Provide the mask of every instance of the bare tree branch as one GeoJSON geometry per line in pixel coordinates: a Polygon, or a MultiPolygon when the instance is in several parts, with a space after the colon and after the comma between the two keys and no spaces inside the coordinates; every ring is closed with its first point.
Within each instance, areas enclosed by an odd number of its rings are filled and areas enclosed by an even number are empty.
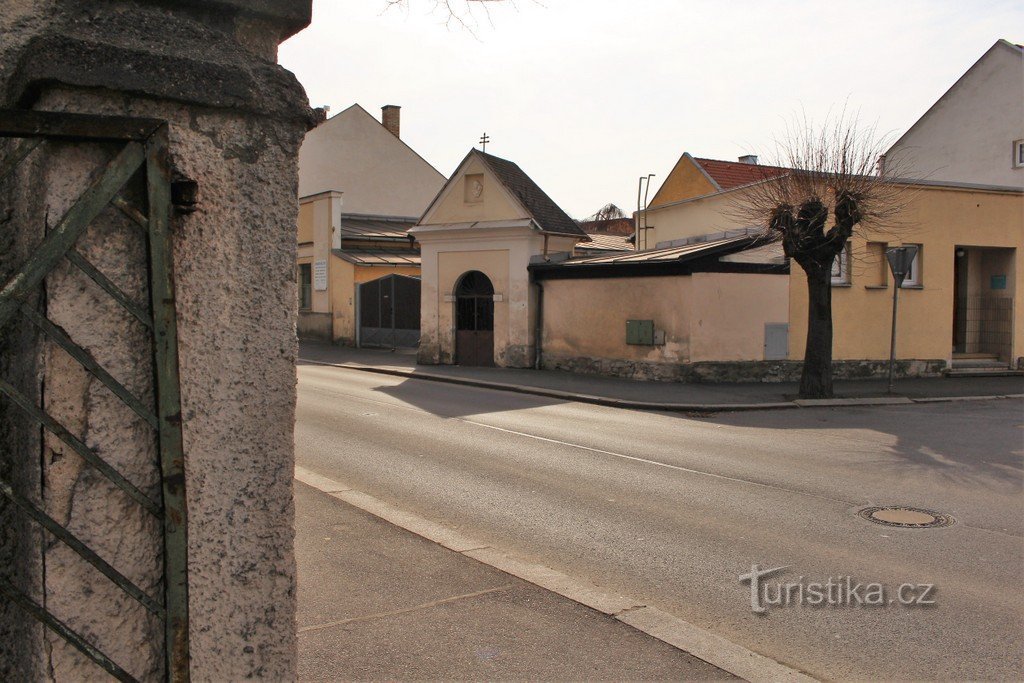
{"type": "Polygon", "coordinates": [[[736,217],[771,232],[770,221],[780,207],[787,206],[794,210],[810,201],[820,202],[826,214],[834,216],[840,231],[831,234],[833,238],[867,231],[893,234],[901,227],[903,212],[910,199],[910,189],[904,178],[905,165],[901,159],[886,158],[883,171],[879,173],[879,160],[891,143],[892,136],[878,134],[875,126],[862,126],[857,117],[843,113],[817,128],[804,117],[796,117],[788,123],[783,135],[775,140],[775,154],[765,172],[765,180],[753,184],[737,195],[730,210],[736,217]],[[788,173],[778,174],[775,166],[789,169],[788,173]]]}
{"type": "Polygon", "coordinates": [[[875,126],[862,126],[856,116],[848,116],[845,110],[816,129],[805,117],[793,117],[781,139],[776,139],[775,165],[764,167],[763,178],[736,193],[730,212],[738,219],[762,228],[765,238],[781,241],[785,253],[805,271],[808,289],[808,329],[800,396],[824,398],[832,396],[832,337],[831,268],[854,233],[895,234],[901,226],[903,212],[911,198],[910,186],[902,179],[904,167],[901,159],[883,159],[892,137],[878,135],[875,126]]]}
{"type": "MultiPolygon", "coordinates": [[[[474,9],[480,7],[487,21],[493,28],[493,23],[490,12],[490,5],[503,2],[515,7],[516,0],[429,0],[432,4],[431,12],[442,15],[444,26],[449,29],[455,27],[466,31],[477,38],[476,30],[479,24],[474,9]]],[[[395,8],[403,8],[407,9],[413,0],[384,0],[386,6],[385,11],[395,8]]]]}

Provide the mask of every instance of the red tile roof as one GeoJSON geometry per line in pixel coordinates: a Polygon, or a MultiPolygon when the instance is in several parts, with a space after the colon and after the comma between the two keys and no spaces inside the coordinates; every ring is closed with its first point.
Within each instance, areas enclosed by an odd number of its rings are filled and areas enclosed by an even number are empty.
{"type": "Polygon", "coordinates": [[[789,169],[773,166],[699,158],[694,158],[695,162],[718,184],[722,190],[726,190],[784,174],[789,169]]]}

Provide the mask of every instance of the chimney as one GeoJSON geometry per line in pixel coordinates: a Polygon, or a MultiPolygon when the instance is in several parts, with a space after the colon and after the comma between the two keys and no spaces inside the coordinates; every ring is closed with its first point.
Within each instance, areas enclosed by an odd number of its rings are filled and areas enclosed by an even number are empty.
{"type": "Polygon", "coordinates": [[[741,163],[752,165],[758,165],[758,155],[749,154],[747,155],[741,156],[737,159],[741,163]]]}
{"type": "Polygon", "coordinates": [[[400,111],[401,107],[396,105],[386,105],[382,107],[382,123],[385,128],[395,136],[400,138],[400,111]]]}

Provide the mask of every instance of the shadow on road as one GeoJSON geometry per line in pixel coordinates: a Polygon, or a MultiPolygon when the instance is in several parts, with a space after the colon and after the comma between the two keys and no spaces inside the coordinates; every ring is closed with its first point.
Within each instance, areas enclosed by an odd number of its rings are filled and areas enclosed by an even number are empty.
{"type": "Polygon", "coordinates": [[[567,401],[546,397],[485,389],[433,381],[406,379],[397,385],[376,387],[374,391],[385,394],[440,417],[450,418],[531,409],[567,403],[567,401]]]}
{"type": "Polygon", "coordinates": [[[881,434],[893,437],[882,457],[865,461],[865,465],[888,469],[896,477],[914,477],[914,468],[926,469],[931,476],[940,476],[957,485],[985,482],[986,487],[998,483],[1000,490],[1010,493],[1024,491],[1024,413],[1020,400],[939,403],[928,405],[902,406],[823,408],[742,413],[723,413],[701,418],[681,417],[746,429],[814,431],[819,430],[840,430],[854,435],[858,432],[881,434]]]}

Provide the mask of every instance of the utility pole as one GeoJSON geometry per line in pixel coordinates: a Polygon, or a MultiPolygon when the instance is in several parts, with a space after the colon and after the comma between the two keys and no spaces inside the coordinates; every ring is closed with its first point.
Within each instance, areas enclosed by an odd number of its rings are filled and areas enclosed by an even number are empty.
{"type": "Polygon", "coordinates": [[[637,208],[635,232],[635,250],[640,251],[646,248],[647,238],[647,199],[650,180],[656,174],[647,174],[649,175],[639,177],[637,201],[637,208]],[[643,240],[643,247],[641,247],[641,237],[643,240]]]}
{"type": "Polygon", "coordinates": [[[888,374],[888,393],[894,393],[894,372],[897,323],[898,293],[911,269],[912,264],[918,253],[918,248],[912,245],[886,249],[886,256],[894,281],[890,351],[888,374]]]}
{"type": "Polygon", "coordinates": [[[481,151],[486,152],[486,145],[490,142],[490,138],[486,132],[481,136],[479,142],[482,147],[481,151]]]}

